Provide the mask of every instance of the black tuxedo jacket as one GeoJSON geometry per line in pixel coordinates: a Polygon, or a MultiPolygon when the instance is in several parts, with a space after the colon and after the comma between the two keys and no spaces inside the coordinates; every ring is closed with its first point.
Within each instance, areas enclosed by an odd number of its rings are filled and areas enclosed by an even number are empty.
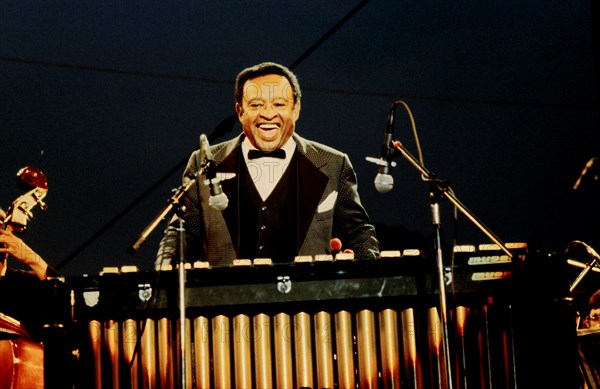
{"type": "MultiPolygon", "coordinates": [[[[305,139],[294,133],[293,138],[297,145],[299,214],[298,226],[299,236],[303,236],[297,255],[331,254],[330,242],[333,237],[341,239],[344,249],[353,249],[357,259],[376,259],[379,255],[379,246],[374,226],[370,224],[367,213],[361,203],[357,188],[356,174],[347,155],[328,146],[305,139]]],[[[219,211],[209,206],[210,189],[200,179],[201,185],[192,184],[183,201],[185,208],[184,215],[186,235],[186,261],[204,260],[214,265],[230,265],[237,256],[238,242],[233,241],[226,219],[233,212],[219,211]]],[[[223,190],[230,200],[229,206],[235,207],[239,194],[239,169],[244,160],[240,154],[244,134],[235,138],[210,147],[219,177],[228,178],[221,182],[223,190]]],[[[157,260],[157,266],[172,259],[177,262],[177,218],[174,217],[160,244],[157,260]]],[[[191,155],[183,176],[184,183],[194,176],[204,160],[201,150],[197,150],[191,155]]],[[[244,228],[243,220],[230,221],[229,226],[234,225],[240,230],[244,228]]]]}

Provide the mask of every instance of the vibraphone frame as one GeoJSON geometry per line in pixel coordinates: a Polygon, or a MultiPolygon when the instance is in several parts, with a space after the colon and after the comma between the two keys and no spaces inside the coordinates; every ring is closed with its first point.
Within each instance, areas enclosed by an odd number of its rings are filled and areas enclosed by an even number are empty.
{"type": "MultiPolygon", "coordinates": [[[[434,273],[423,256],[411,258],[393,258],[374,261],[346,261],[188,270],[186,274],[186,323],[188,388],[447,388],[434,273]]],[[[80,365],[82,388],[176,388],[179,381],[177,289],[176,271],[109,274],[72,278],[69,283],[74,293],[74,309],[81,354],[80,365]]],[[[503,268],[494,270],[454,272],[448,290],[449,326],[454,388],[516,388],[519,378],[518,340],[515,336],[515,291],[512,269],[503,268]]]]}

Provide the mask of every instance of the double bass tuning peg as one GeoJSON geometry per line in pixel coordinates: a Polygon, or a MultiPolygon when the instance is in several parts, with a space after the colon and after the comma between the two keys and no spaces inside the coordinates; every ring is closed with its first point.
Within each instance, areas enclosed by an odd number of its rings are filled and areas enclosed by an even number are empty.
{"type": "Polygon", "coordinates": [[[17,172],[17,185],[27,192],[18,197],[11,205],[3,218],[4,225],[10,225],[12,229],[18,232],[23,232],[29,220],[33,218],[32,209],[38,204],[42,210],[48,209],[43,200],[47,193],[48,189],[48,182],[44,174],[38,169],[30,167],[24,167],[17,172]]]}
{"type": "Polygon", "coordinates": [[[17,185],[23,190],[27,191],[35,188],[48,189],[48,183],[47,179],[43,173],[39,169],[32,167],[27,166],[20,169],[17,173],[17,185]]]}

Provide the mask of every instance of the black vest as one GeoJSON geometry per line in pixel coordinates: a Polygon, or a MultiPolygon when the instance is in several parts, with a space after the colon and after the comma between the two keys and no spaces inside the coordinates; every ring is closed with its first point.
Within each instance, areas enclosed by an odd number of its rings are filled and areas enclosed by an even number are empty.
{"type": "Polygon", "coordinates": [[[263,201],[251,178],[246,164],[242,162],[239,170],[241,174],[240,180],[239,209],[240,220],[245,221],[239,227],[239,258],[251,259],[258,258],[271,258],[274,263],[283,262],[292,262],[299,249],[297,219],[298,202],[297,189],[297,157],[295,153],[283,176],[267,199],[263,201]]]}

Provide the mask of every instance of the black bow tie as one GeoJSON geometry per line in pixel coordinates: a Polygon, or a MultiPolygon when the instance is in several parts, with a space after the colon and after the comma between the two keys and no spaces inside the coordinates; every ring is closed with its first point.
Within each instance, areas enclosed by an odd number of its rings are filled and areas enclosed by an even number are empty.
{"type": "Polygon", "coordinates": [[[248,153],[248,158],[250,159],[254,159],[264,157],[270,157],[282,159],[285,159],[286,155],[285,150],[281,149],[278,149],[272,152],[267,152],[259,150],[251,149],[248,153]]]}

